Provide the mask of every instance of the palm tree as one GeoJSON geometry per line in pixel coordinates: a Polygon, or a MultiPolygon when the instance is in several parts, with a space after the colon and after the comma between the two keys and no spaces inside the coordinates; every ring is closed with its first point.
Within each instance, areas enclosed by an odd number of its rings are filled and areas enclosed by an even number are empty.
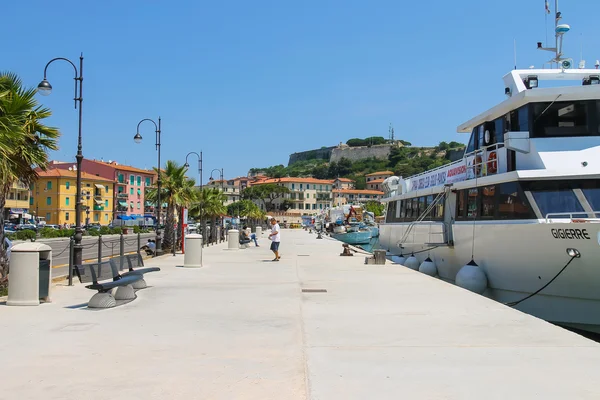
{"type": "MultiPolygon", "coordinates": [[[[227,209],[223,204],[227,197],[217,188],[207,188],[205,187],[198,191],[195,203],[191,205],[189,212],[190,215],[196,218],[199,218],[203,221],[210,219],[212,220],[211,238],[216,241],[216,229],[218,217],[226,213],[227,209]]],[[[201,233],[205,236],[206,228],[204,221],[201,233]]]]}
{"type": "MultiPolygon", "coordinates": [[[[195,183],[193,179],[190,179],[185,176],[187,169],[172,160],[166,162],[164,170],[159,171],[155,168],[156,172],[161,174],[161,201],[167,202],[167,210],[164,235],[162,243],[164,249],[172,249],[176,244],[174,241],[175,228],[175,214],[179,215],[182,206],[190,205],[194,198],[194,194],[192,189],[195,183]]],[[[157,189],[153,188],[148,191],[148,197],[149,201],[156,201],[157,197],[157,189]]]]}
{"type": "MultiPolygon", "coordinates": [[[[39,105],[35,98],[36,88],[25,88],[16,74],[4,72],[0,74],[0,156],[3,160],[0,164],[0,243],[4,243],[4,216],[3,212],[8,194],[13,184],[18,181],[28,185],[35,181],[37,177],[36,167],[44,171],[48,163],[48,150],[58,150],[57,140],[60,134],[57,128],[46,126],[41,121],[51,116],[51,111],[39,105]]],[[[8,268],[4,246],[0,245],[0,281],[5,280],[8,274],[8,268]]]]}
{"type": "MultiPolygon", "coordinates": [[[[177,196],[179,200],[176,205],[176,209],[177,215],[182,216],[182,208],[188,208],[196,201],[198,192],[194,189],[195,184],[195,180],[187,177],[184,180],[179,192],[177,196]]],[[[183,219],[181,218],[178,219],[177,234],[177,247],[181,248],[182,236],[181,238],[183,219]]],[[[185,170],[187,173],[187,168],[185,170]]]]}

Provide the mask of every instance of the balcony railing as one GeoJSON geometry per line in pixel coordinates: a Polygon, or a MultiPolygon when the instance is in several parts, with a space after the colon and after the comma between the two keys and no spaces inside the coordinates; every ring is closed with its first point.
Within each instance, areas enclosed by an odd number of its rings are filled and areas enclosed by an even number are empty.
{"type": "Polygon", "coordinates": [[[121,192],[117,194],[117,198],[128,198],[128,194],[124,192],[121,192]]]}

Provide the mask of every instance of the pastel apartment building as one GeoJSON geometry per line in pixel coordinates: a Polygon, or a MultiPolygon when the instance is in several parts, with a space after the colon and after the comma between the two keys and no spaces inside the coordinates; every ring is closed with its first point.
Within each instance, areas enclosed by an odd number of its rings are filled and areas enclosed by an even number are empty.
{"type": "MultiPolygon", "coordinates": [[[[112,181],[114,186],[113,210],[115,218],[122,215],[133,216],[131,215],[142,216],[149,214],[154,215],[154,205],[145,201],[145,189],[153,185],[156,180],[157,176],[154,170],[146,170],[120,164],[115,161],[103,161],[84,159],[82,161],[82,172],[98,177],[112,181]]],[[[48,168],[52,169],[73,170],[76,164],[70,163],[53,161],[48,168]]]]}
{"type": "MultiPolygon", "coordinates": [[[[67,169],[49,169],[45,171],[38,170],[38,180],[33,184],[32,199],[32,205],[37,216],[45,218],[47,224],[55,224],[75,226],[76,216],[76,171],[67,169]]],[[[113,189],[114,181],[87,173],[82,171],[81,175],[82,189],[82,204],[81,217],[82,225],[89,223],[98,223],[102,225],[107,225],[113,220],[113,189]]]]}
{"type": "MultiPolygon", "coordinates": [[[[290,214],[305,215],[313,215],[326,208],[331,206],[332,202],[332,191],[333,181],[310,178],[285,177],[283,178],[269,178],[256,181],[251,183],[252,186],[264,184],[275,184],[289,188],[290,193],[274,200],[273,203],[275,210],[265,210],[268,211],[275,211],[282,210],[290,214]],[[285,210],[282,209],[282,203],[288,199],[291,203],[289,209],[285,210]]],[[[257,201],[256,204],[264,210],[264,205],[262,201],[257,201]]]]}
{"type": "Polygon", "coordinates": [[[382,200],[384,193],[383,191],[373,190],[368,189],[362,190],[346,188],[347,189],[339,189],[333,190],[333,201],[335,206],[347,204],[364,203],[370,201],[376,201],[380,202],[382,200]]]}
{"type": "Polygon", "coordinates": [[[379,171],[381,172],[376,172],[365,175],[366,181],[366,189],[379,191],[383,191],[382,184],[385,179],[394,175],[393,171],[379,171]]]}
{"type": "Polygon", "coordinates": [[[204,187],[212,188],[216,188],[223,191],[223,192],[226,197],[224,204],[226,206],[238,201],[241,199],[241,193],[245,188],[249,186],[254,179],[246,177],[238,177],[236,178],[227,180],[213,179],[208,182],[204,187]]]}
{"type": "Polygon", "coordinates": [[[4,209],[3,211],[5,220],[9,220],[17,222],[31,219],[32,217],[30,209],[30,188],[26,185],[20,182],[14,182],[11,186],[10,190],[7,195],[5,201],[4,209]]]}

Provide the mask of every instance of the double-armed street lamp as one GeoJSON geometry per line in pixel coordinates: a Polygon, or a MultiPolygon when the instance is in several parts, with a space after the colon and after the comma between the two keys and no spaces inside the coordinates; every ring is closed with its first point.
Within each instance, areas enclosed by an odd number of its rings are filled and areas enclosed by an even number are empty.
{"type": "MultiPolygon", "coordinates": [[[[223,168],[219,169],[216,168],[212,170],[211,173],[209,180],[212,181],[214,180],[212,174],[213,176],[213,172],[216,171],[220,173],[221,191],[223,194],[224,192],[224,170],[223,168]]],[[[221,218],[221,225],[223,228],[223,218],[221,218]]]]}
{"type": "MultiPolygon", "coordinates": [[[[78,122],[78,142],[76,160],[77,164],[76,177],[76,223],[74,239],[74,247],[72,265],[77,265],[82,265],[82,258],[83,248],[81,243],[83,234],[81,223],[82,204],[81,203],[81,166],[83,157],[82,150],[82,105],[83,99],[82,94],[83,72],[83,54],[80,54],[79,70],[73,62],[66,58],[59,57],[51,60],[45,65],[43,79],[38,86],[38,93],[45,96],[49,95],[53,89],[47,78],[47,70],[50,64],[58,60],[65,61],[73,66],[75,74],[74,80],[75,82],[74,100],[75,110],[79,105],[78,122]]],[[[69,271],[69,285],[72,285],[72,266],[69,271]]]]}
{"type": "Polygon", "coordinates": [[[202,152],[199,154],[195,152],[189,152],[186,156],[186,160],[184,166],[185,168],[189,168],[190,166],[188,162],[188,157],[193,154],[197,156],[198,158],[198,162],[199,182],[199,186],[201,191],[202,189],[202,152]]]}
{"type": "Polygon", "coordinates": [[[134,137],[134,143],[140,144],[143,139],[139,132],[140,124],[145,121],[149,121],[153,123],[155,127],[156,140],[155,144],[158,155],[157,174],[158,172],[157,183],[157,191],[156,224],[155,233],[156,231],[156,245],[155,256],[162,254],[161,240],[160,223],[161,210],[162,206],[161,201],[161,160],[160,156],[161,140],[161,119],[159,116],[158,120],[158,124],[151,119],[143,119],[138,122],[136,133],[134,137]]]}

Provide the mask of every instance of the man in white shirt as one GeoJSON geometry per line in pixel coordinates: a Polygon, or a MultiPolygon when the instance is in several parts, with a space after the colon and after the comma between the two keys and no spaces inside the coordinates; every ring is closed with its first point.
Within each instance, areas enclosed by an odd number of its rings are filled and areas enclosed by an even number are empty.
{"type": "Polygon", "coordinates": [[[270,222],[271,222],[271,228],[272,230],[270,236],[269,234],[269,239],[272,240],[271,246],[270,248],[274,253],[276,258],[271,261],[279,261],[280,257],[278,250],[279,249],[280,239],[280,228],[275,218],[272,218],[270,222]]]}

